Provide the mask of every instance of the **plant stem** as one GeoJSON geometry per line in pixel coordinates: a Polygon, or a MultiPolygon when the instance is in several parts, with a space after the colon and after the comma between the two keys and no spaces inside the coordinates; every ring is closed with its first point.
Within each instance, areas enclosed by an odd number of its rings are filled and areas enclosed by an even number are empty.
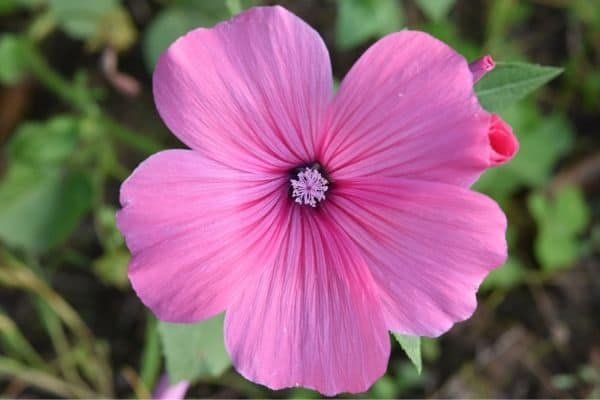
{"type": "Polygon", "coordinates": [[[0,377],[4,376],[13,377],[30,385],[65,398],[69,398],[74,396],[82,398],[97,398],[99,395],[86,389],[63,381],[47,373],[34,369],[28,368],[9,358],[4,357],[0,357],[0,377]]]}

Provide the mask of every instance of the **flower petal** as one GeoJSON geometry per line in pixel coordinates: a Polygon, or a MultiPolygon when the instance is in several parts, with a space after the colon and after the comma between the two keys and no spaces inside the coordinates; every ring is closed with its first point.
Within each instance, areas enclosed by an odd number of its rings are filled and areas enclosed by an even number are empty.
{"type": "Polygon", "coordinates": [[[123,207],[117,214],[117,223],[133,256],[129,266],[129,278],[140,299],[162,320],[177,322],[189,322],[204,319],[223,311],[235,293],[243,287],[243,281],[257,271],[273,251],[273,243],[278,243],[277,225],[281,218],[278,203],[288,201],[285,180],[235,171],[207,159],[194,151],[186,150],[171,150],[157,153],[142,163],[121,186],[121,203],[123,207]]]}
{"type": "Polygon", "coordinates": [[[505,237],[506,219],[500,208],[490,199],[483,195],[458,186],[397,178],[362,178],[339,183],[328,199],[326,211],[359,246],[371,269],[374,278],[380,288],[380,296],[389,330],[412,335],[438,336],[448,330],[454,323],[469,318],[476,308],[476,292],[481,282],[490,271],[505,262],[507,254],[505,237]]]}
{"type": "Polygon", "coordinates": [[[422,32],[402,31],[387,36],[376,43],[360,58],[343,81],[329,113],[326,133],[318,146],[319,157],[333,179],[341,179],[360,176],[396,176],[453,183],[467,186],[473,183],[488,165],[489,145],[487,138],[490,115],[482,109],[473,90],[473,76],[464,58],[442,42],[422,32]]]}
{"type": "Polygon", "coordinates": [[[274,263],[264,270],[254,284],[247,286],[238,300],[227,310],[225,324],[226,346],[238,371],[247,378],[275,389],[296,386],[312,388],[328,396],[341,392],[363,392],[385,372],[390,349],[390,341],[376,294],[376,288],[367,267],[350,240],[319,212],[292,205],[287,241],[282,245],[274,263]]]}
{"type": "Polygon", "coordinates": [[[314,161],[314,139],[318,132],[324,110],[332,95],[332,78],[328,52],[318,33],[284,7],[254,7],[211,29],[199,28],[178,39],[159,59],[153,79],[155,101],[162,118],[175,135],[191,148],[201,150],[206,156],[243,170],[285,170],[302,163],[314,161]]]}

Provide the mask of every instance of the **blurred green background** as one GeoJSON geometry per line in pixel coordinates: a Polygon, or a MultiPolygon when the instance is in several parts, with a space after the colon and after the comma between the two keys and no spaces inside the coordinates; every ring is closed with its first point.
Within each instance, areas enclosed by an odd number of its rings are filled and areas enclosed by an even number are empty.
{"type": "MultiPolygon", "coordinates": [[[[156,57],[174,38],[197,26],[210,26],[253,4],[275,4],[267,1],[213,0],[0,0],[0,397],[149,397],[158,377],[167,370],[173,380],[193,380],[188,397],[318,397],[316,393],[301,388],[274,392],[244,380],[232,369],[223,348],[220,318],[190,327],[156,323],[127,285],[126,267],[129,256],[114,221],[120,183],[142,159],[161,148],[182,147],[158,119],[151,95],[151,74],[156,57]]],[[[302,0],[279,2],[316,28],[329,46],[336,79],[341,79],[361,53],[378,37],[405,27],[427,31],[453,46],[469,60],[490,53],[496,61],[519,61],[561,67],[563,72],[550,68],[544,77],[527,81],[534,87],[554,78],[549,84],[509,106],[488,98],[489,104],[511,124],[521,143],[520,153],[510,164],[487,172],[474,187],[498,200],[509,217],[510,260],[490,276],[479,291],[480,306],[471,320],[458,325],[439,339],[422,340],[423,371],[420,375],[395,342],[388,372],[365,397],[600,397],[600,161],[600,1],[590,0],[302,0]]]]}

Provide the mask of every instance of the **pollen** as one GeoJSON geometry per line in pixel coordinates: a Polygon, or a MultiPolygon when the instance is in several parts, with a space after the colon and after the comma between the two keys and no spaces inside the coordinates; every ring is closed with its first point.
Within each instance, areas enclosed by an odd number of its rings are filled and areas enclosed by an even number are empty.
{"type": "Polygon", "coordinates": [[[290,179],[292,191],[292,197],[297,204],[304,205],[308,205],[312,207],[316,207],[318,203],[325,199],[325,192],[329,189],[328,180],[324,178],[318,170],[310,167],[306,167],[297,174],[297,179],[290,179]]]}

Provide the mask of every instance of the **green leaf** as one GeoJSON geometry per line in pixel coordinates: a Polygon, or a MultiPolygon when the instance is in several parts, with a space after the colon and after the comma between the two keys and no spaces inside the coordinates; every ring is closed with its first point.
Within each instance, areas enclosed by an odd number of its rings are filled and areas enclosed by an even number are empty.
{"type": "Polygon", "coordinates": [[[528,199],[528,208],[539,226],[534,248],[536,256],[543,269],[551,271],[572,265],[578,258],[581,252],[582,244],[578,237],[585,229],[589,223],[590,217],[590,212],[581,190],[577,188],[567,187],[557,193],[554,199],[547,199],[542,193],[532,193],[528,199]]]}
{"type": "Polygon", "coordinates": [[[418,336],[412,336],[393,333],[393,335],[396,339],[413,364],[417,370],[420,375],[422,368],[421,343],[421,338],[418,336]]]}
{"type": "Polygon", "coordinates": [[[396,0],[344,0],[338,2],[338,14],[336,22],[336,42],[339,48],[346,49],[353,47],[373,38],[377,38],[384,35],[401,29],[403,24],[403,15],[402,10],[396,0]]]}
{"type": "Polygon", "coordinates": [[[26,63],[24,56],[24,46],[23,42],[19,36],[14,34],[4,34],[0,36],[0,83],[11,85],[18,83],[21,79],[25,71],[26,63]]]}
{"type": "Polygon", "coordinates": [[[426,16],[430,19],[434,21],[439,21],[443,19],[448,13],[454,4],[456,0],[416,0],[417,4],[426,16]]]}
{"type": "Polygon", "coordinates": [[[558,75],[562,72],[561,68],[522,63],[497,63],[495,69],[488,73],[477,83],[475,87],[480,103],[488,110],[497,112],[505,108],[543,85],[558,75]]]}
{"type": "Polygon", "coordinates": [[[71,155],[76,148],[79,137],[79,120],[73,117],[67,116],[57,116],[45,122],[26,122],[20,125],[7,147],[8,156],[11,161],[43,166],[55,165],[59,165],[65,162],[71,155]]]}
{"type": "Polygon", "coordinates": [[[48,0],[49,9],[60,26],[68,35],[75,39],[86,40],[94,36],[97,32],[100,21],[106,15],[113,9],[119,6],[118,0],[80,1],[82,0],[48,0]]]}
{"type": "Polygon", "coordinates": [[[88,176],[81,173],[72,173],[64,175],[61,171],[55,168],[44,170],[25,164],[12,164],[5,177],[0,181],[0,239],[11,246],[18,247],[36,252],[45,250],[64,241],[76,227],[81,217],[90,209],[92,200],[92,186],[88,176]]]}
{"type": "Polygon", "coordinates": [[[204,2],[190,1],[181,1],[175,3],[171,6],[164,9],[153,19],[144,33],[143,42],[144,59],[149,70],[153,71],[156,62],[161,53],[173,42],[179,37],[195,28],[202,27],[211,27],[217,23],[228,18],[230,13],[224,2],[208,1],[204,2]]]}
{"type": "Polygon", "coordinates": [[[524,281],[526,276],[524,267],[517,257],[510,257],[504,265],[493,270],[486,278],[481,286],[481,290],[488,290],[497,288],[506,290],[511,289],[524,281]]]}
{"type": "Polygon", "coordinates": [[[93,262],[92,267],[94,272],[98,278],[106,284],[122,289],[128,288],[127,266],[130,259],[130,254],[126,251],[114,251],[105,253],[93,262]]]}
{"type": "Polygon", "coordinates": [[[398,393],[396,384],[395,379],[387,375],[384,375],[377,381],[369,391],[369,397],[381,399],[389,399],[396,398],[398,393]]]}
{"type": "Polygon", "coordinates": [[[172,384],[183,380],[193,381],[202,377],[216,377],[220,375],[229,367],[231,363],[223,343],[223,314],[202,322],[191,324],[178,324],[163,322],[159,322],[159,330],[166,360],[167,371],[172,384]]]}

